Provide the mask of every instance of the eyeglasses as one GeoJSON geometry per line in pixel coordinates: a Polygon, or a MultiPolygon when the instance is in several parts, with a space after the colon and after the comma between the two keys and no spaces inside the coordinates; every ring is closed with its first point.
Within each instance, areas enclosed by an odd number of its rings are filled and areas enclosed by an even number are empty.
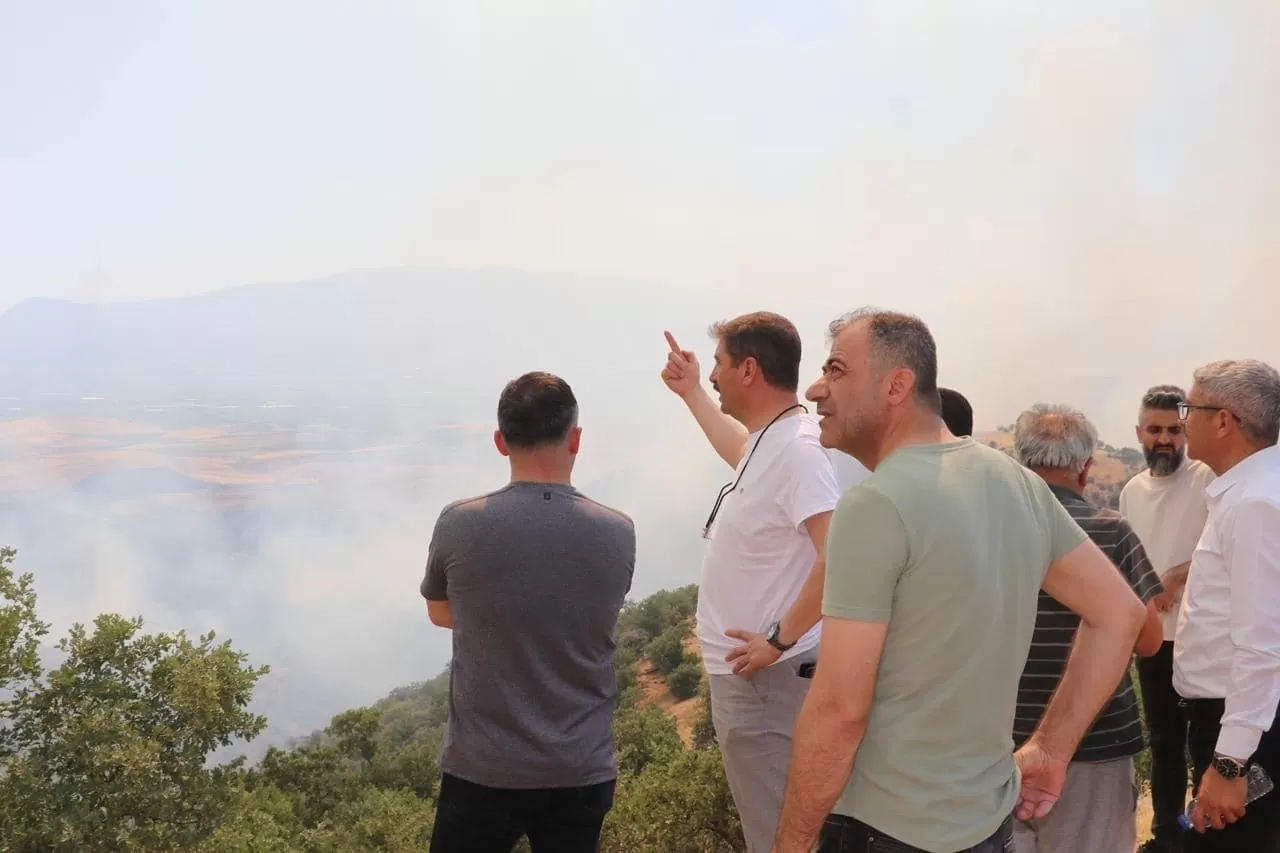
{"type": "Polygon", "coordinates": [[[1226,411],[1236,422],[1241,422],[1240,417],[1230,410],[1220,406],[1216,406],[1193,404],[1185,402],[1179,402],[1177,408],[1177,413],[1180,420],[1186,420],[1191,410],[1220,411],[1226,411]]]}
{"type": "Polygon", "coordinates": [[[795,408],[799,408],[807,412],[807,408],[802,404],[797,403],[790,406],[778,413],[764,428],[754,443],[735,479],[721,488],[711,512],[707,519],[702,531],[702,538],[710,540],[712,526],[724,500],[738,485],[755,451],[769,428],[785,414],[795,408]]]}

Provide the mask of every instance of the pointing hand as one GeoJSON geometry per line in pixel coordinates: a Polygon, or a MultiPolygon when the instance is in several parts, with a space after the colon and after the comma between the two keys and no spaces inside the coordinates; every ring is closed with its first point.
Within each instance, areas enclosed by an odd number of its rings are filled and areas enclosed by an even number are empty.
{"type": "Polygon", "coordinates": [[[692,351],[682,350],[673,336],[668,330],[664,334],[670,349],[666,363],[660,375],[667,387],[682,398],[700,386],[700,367],[696,356],[692,351]]]}

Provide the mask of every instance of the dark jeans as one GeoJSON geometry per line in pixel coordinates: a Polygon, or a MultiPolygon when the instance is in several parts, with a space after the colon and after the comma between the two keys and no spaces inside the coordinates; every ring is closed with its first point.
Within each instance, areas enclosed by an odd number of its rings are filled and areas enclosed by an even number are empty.
{"type": "Polygon", "coordinates": [[[597,853],[603,821],[613,804],[615,781],[580,787],[539,789],[500,789],[479,785],[445,773],[442,778],[430,853],[510,853],[522,836],[528,837],[533,853],[597,853]]]}
{"type": "MultiPolygon", "coordinates": [[[[1274,790],[1246,806],[1245,817],[1219,831],[1209,827],[1201,834],[1192,829],[1184,833],[1186,853],[1272,853],[1280,850],[1280,792],[1274,790]]],[[[1224,700],[1186,700],[1184,706],[1188,727],[1189,745],[1193,766],[1193,790],[1198,787],[1201,777],[1212,761],[1220,728],[1220,722],[1224,709],[1224,700]]],[[[1261,765],[1273,780],[1280,780],[1280,727],[1274,722],[1268,732],[1264,733],[1252,759],[1261,765]]]]}
{"type": "MultiPolygon", "coordinates": [[[[841,815],[831,814],[826,820],[820,834],[816,853],[924,853],[926,852],[897,840],[855,819],[841,815]]],[[[976,845],[953,853],[1014,853],[1013,829],[1013,819],[1011,815],[992,836],[976,845]]]]}
{"type": "Polygon", "coordinates": [[[1166,641],[1155,655],[1149,658],[1139,658],[1137,665],[1150,747],[1150,773],[1151,797],[1154,815],[1151,828],[1153,836],[1162,841],[1174,841],[1183,833],[1176,821],[1183,811],[1187,795],[1187,726],[1181,701],[1172,684],[1174,642],[1166,641]]]}

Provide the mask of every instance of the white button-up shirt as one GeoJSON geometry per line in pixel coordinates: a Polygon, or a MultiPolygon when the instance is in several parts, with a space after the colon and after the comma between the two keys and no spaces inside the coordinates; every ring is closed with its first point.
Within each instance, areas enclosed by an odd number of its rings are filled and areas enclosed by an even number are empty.
{"type": "Polygon", "coordinates": [[[1271,727],[1280,704],[1280,447],[1272,447],[1252,454],[1208,484],[1209,517],[1193,557],[1175,636],[1173,687],[1184,699],[1225,699],[1217,753],[1246,761],[1256,749],[1263,732],[1271,727]]]}

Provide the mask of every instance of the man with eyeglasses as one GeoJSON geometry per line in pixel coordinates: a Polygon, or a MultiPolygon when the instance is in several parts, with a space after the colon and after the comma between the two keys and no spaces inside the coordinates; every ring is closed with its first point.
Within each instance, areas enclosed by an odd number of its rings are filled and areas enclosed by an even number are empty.
{"type": "Polygon", "coordinates": [[[1140,539],[1151,563],[1160,575],[1164,591],[1152,600],[1162,615],[1163,643],[1157,654],[1137,661],[1151,755],[1152,838],[1140,848],[1141,853],[1170,853],[1181,849],[1182,831],[1176,822],[1186,803],[1187,771],[1186,753],[1187,731],[1179,697],[1173,687],[1174,639],[1182,591],[1186,584],[1192,556],[1208,515],[1206,488],[1215,475],[1205,463],[1185,457],[1186,439],[1178,405],[1186,402],[1185,392],[1175,385],[1156,385],[1147,390],[1141,401],[1136,434],[1148,467],[1129,481],[1120,493],[1119,510],[1140,539]]]}
{"type": "Polygon", "coordinates": [[[1207,464],[1218,476],[1207,488],[1209,516],[1194,554],[1179,614],[1174,649],[1173,687],[1184,700],[1197,804],[1190,818],[1196,831],[1185,835],[1188,853],[1280,850],[1280,794],[1273,791],[1249,803],[1250,774],[1256,763],[1273,782],[1280,779],[1280,569],[1280,381],[1280,373],[1260,360],[1218,361],[1197,369],[1187,401],[1180,405],[1189,456],[1207,464]]]}
{"type": "Polygon", "coordinates": [[[697,633],[709,679],[712,719],[749,853],[767,853],[774,838],[790,756],[794,721],[811,682],[801,671],[816,660],[828,521],[841,493],[831,455],[821,446],[817,421],[798,400],[801,340],[792,322],[776,314],[758,311],[712,326],[711,335],[718,340],[709,382],[719,396],[718,405],[701,385],[697,358],[666,332],[670,352],[661,378],[683,400],[715,450],[735,473],[720,491],[703,529],[710,541],[703,560],[696,617],[697,633]]]}

